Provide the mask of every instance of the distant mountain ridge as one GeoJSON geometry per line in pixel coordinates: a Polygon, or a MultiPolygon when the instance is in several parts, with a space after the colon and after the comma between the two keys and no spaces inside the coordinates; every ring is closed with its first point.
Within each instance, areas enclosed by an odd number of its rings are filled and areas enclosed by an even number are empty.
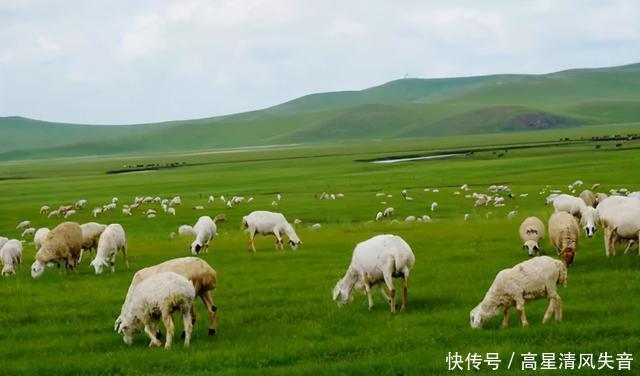
{"type": "Polygon", "coordinates": [[[631,122],[640,122],[640,63],[616,67],[577,69],[538,75],[509,74],[452,78],[426,79],[409,78],[397,80],[362,90],[310,94],[269,108],[244,113],[200,119],[137,125],[101,126],[55,123],[18,117],[0,117],[0,159],[7,159],[125,153],[204,150],[213,148],[347,140],[384,139],[507,132],[631,122]]]}

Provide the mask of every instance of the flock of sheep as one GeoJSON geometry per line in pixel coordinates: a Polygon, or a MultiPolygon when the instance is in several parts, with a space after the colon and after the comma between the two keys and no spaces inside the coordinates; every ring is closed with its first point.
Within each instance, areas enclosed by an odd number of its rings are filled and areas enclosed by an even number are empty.
{"type": "MultiPolygon", "coordinates": [[[[567,286],[567,266],[574,262],[578,246],[580,226],[588,237],[592,237],[599,226],[603,228],[606,256],[615,255],[616,242],[627,241],[626,254],[636,240],[640,242],[640,193],[621,189],[604,194],[584,190],[578,197],[556,191],[551,193],[545,201],[556,209],[548,220],[547,230],[549,239],[561,260],[539,255],[541,247],[539,242],[545,235],[545,224],[539,217],[528,217],[520,224],[519,232],[524,248],[532,258],[499,272],[484,298],[470,313],[470,326],[478,329],[490,318],[502,312],[504,316],[502,326],[508,326],[510,308],[516,307],[523,326],[528,325],[524,307],[526,301],[547,297],[550,302],[543,319],[544,324],[554,315],[557,321],[562,321],[562,301],[556,290],[557,285],[567,286]]],[[[215,334],[217,327],[217,309],[210,295],[217,285],[216,271],[205,261],[194,256],[174,259],[137,271],[134,275],[114,328],[128,345],[132,343],[133,335],[142,327],[150,339],[150,346],[160,346],[159,326],[162,321],[166,331],[165,349],[172,345],[175,327],[170,314],[177,311],[182,315],[184,327],[184,346],[189,346],[195,315],[193,300],[200,296],[210,316],[209,334],[215,334]]],[[[98,275],[107,267],[115,271],[115,256],[121,251],[128,270],[127,243],[124,229],[119,223],[112,224],[63,222],[51,230],[30,228],[31,221],[23,221],[17,225],[23,237],[32,236],[37,251],[31,269],[32,278],[37,278],[50,266],[64,264],[68,270],[74,270],[81,261],[84,252],[96,251],[90,264],[98,275]]],[[[405,310],[407,303],[408,279],[416,258],[409,244],[398,236],[385,234],[375,236],[356,245],[347,271],[334,287],[332,296],[340,305],[351,301],[353,289],[366,292],[370,310],[373,304],[371,292],[373,287],[378,286],[392,313],[396,313],[396,290],[393,279],[401,278],[403,282],[400,311],[405,310]]],[[[291,248],[296,249],[302,242],[283,214],[267,211],[254,211],[242,218],[242,224],[248,236],[248,249],[255,253],[255,235],[273,235],[276,240],[276,249],[283,249],[285,235],[291,248]]],[[[217,223],[225,220],[224,214],[213,217],[201,216],[193,226],[181,225],[178,234],[195,237],[189,250],[195,256],[206,252],[217,233],[217,223]]],[[[0,237],[0,258],[3,264],[2,275],[16,274],[15,266],[21,263],[23,241],[0,237]]],[[[493,185],[488,188],[489,194],[475,193],[464,196],[475,200],[474,206],[505,206],[505,197],[513,197],[508,186],[493,185]]],[[[175,216],[175,207],[181,205],[181,198],[177,196],[170,200],[150,197],[136,197],[132,204],[123,206],[121,214],[129,216],[143,204],[159,203],[165,213],[175,216]]],[[[87,200],[80,200],[74,205],[62,205],[55,211],[44,205],[40,211],[44,216],[68,218],[86,206],[87,200]]],[[[117,208],[118,199],[114,197],[111,202],[92,210],[93,217],[117,208]]],[[[220,197],[229,207],[254,200],[236,196],[230,200],[220,197]]],[[[394,209],[389,207],[375,215],[376,220],[394,216],[394,209]]],[[[428,215],[407,217],[404,221],[432,221],[428,215]]],[[[317,199],[334,200],[345,195],[322,193],[317,199]]],[[[148,209],[142,213],[149,218],[155,217],[157,211],[148,209]]],[[[582,184],[580,180],[568,186],[571,193],[582,184]]],[[[465,183],[454,195],[471,190],[465,183]]],[[[276,207],[283,197],[279,193],[271,204],[276,207]]],[[[413,200],[404,189],[401,194],[406,201],[413,200]]],[[[518,213],[514,209],[506,216],[512,220],[518,213]]],[[[438,206],[436,201],[428,207],[434,212],[438,206]]],[[[393,197],[388,194],[378,193],[377,197],[393,197]]],[[[549,193],[545,187],[539,194],[549,193]]],[[[207,202],[211,203],[215,200],[211,195],[207,202]]]]}

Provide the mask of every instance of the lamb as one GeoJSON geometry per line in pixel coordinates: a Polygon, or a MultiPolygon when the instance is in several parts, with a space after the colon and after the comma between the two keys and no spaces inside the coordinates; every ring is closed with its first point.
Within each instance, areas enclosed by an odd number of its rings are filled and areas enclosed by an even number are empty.
{"type": "Polygon", "coordinates": [[[32,221],[26,220],[21,222],[16,226],[16,230],[18,230],[29,227],[32,221]]]}
{"type": "Polygon", "coordinates": [[[201,216],[193,227],[196,238],[192,243],[190,248],[192,255],[197,255],[201,250],[207,254],[210,243],[217,234],[217,228],[216,223],[225,220],[225,216],[221,214],[212,219],[208,216],[201,216]]]}
{"type": "Polygon", "coordinates": [[[40,228],[35,232],[34,237],[34,243],[36,251],[42,246],[42,243],[46,236],[50,231],[48,228],[44,227],[40,228]]]}
{"type": "Polygon", "coordinates": [[[21,263],[22,255],[22,243],[18,240],[12,239],[0,246],[0,259],[2,260],[3,266],[1,273],[2,276],[15,275],[15,265],[19,265],[21,263]]]}
{"type": "Polygon", "coordinates": [[[45,205],[41,207],[39,212],[41,213],[39,214],[48,214],[49,210],[50,212],[50,207],[46,205],[45,205]]]}
{"type": "Polygon", "coordinates": [[[22,232],[21,237],[24,238],[28,236],[33,236],[35,233],[36,229],[32,227],[28,227],[30,228],[27,228],[22,232]]]}
{"type": "Polygon", "coordinates": [[[470,326],[474,329],[481,328],[486,321],[492,317],[498,315],[501,308],[504,315],[501,328],[509,327],[509,310],[514,305],[520,316],[522,326],[528,326],[528,321],[525,312],[525,301],[547,297],[550,302],[541,322],[545,325],[554,313],[556,321],[562,321],[562,301],[556,290],[557,285],[567,286],[567,268],[562,262],[547,256],[538,256],[518,264],[511,268],[500,271],[496,276],[490,288],[481,303],[476,306],[470,313],[470,326]]]}
{"type": "Polygon", "coordinates": [[[129,265],[127,257],[125,233],[123,227],[119,224],[109,224],[100,235],[97,248],[96,257],[92,260],[91,264],[94,268],[96,274],[102,274],[103,268],[110,265],[112,274],[115,270],[115,258],[118,251],[121,250],[123,254],[126,268],[129,269],[129,265]]]}
{"type": "Polygon", "coordinates": [[[588,237],[593,237],[597,229],[596,225],[598,222],[598,218],[596,210],[592,207],[586,205],[584,201],[580,198],[565,194],[560,194],[552,201],[556,212],[564,211],[579,218],[582,226],[583,226],[585,233],[588,237]]]}
{"type": "Polygon", "coordinates": [[[595,207],[596,203],[596,199],[594,194],[591,190],[585,189],[587,190],[583,190],[579,195],[579,198],[583,200],[586,205],[591,207],[595,207]]]}
{"type": "Polygon", "coordinates": [[[256,252],[254,240],[256,234],[269,235],[274,235],[276,239],[276,249],[283,249],[282,233],[288,235],[290,247],[294,250],[302,243],[292,226],[287,221],[283,214],[266,211],[255,211],[242,218],[243,227],[249,230],[249,251],[256,252]]]}
{"type": "Polygon", "coordinates": [[[354,250],[351,263],[344,277],[338,281],[333,290],[333,300],[343,305],[350,301],[353,288],[364,289],[368,297],[369,311],[373,305],[371,293],[371,287],[383,282],[389,290],[389,297],[384,290],[384,286],[381,287],[381,292],[390,304],[391,314],[396,314],[396,290],[392,278],[403,278],[403,289],[401,311],[406,310],[407,300],[407,294],[409,273],[415,262],[415,257],[409,245],[400,237],[393,235],[386,234],[375,236],[356,245],[354,250]]]}
{"type": "Polygon", "coordinates": [[[538,255],[540,251],[539,240],[544,237],[545,230],[544,229],[544,224],[538,217],[532,216],[526,218],[521,224],[519,228],[519,234],[523,242],[523,249],[527,249],[529,256],[533,256],[538,255]]]}
{"type": "Polygon", "coordinates": [[[76,210],[70,210],[68,211],[64,214],[64,218],[67,219],[72,216],[76,214],[76,210]]]}
{"type": "Polygon", "coordinates": [[[558,255],[562,257],[566,266],[569,266],[574,260],[579,238],[579,231],[578,224],[573,216],[565,212],[556,212],[550,217],[548,225],[548,231],[551,244],[558,250],[558,255]]]}
{"type": "Polygon", "coordinates": [[[516,210],[512,210],[514,211],[510,211],[507,215],[507,219],[509,220],[513,220],[518,214],[518,211],[516,210]]]}
{"type": "MultiPolygon", "coordinates": [[[[134,290],[143,281],[155,274],[163,272],[174,272],[190,280],[195,288],[196,296],[200,297],[206,308],[210,318],[209,331],[209,335],[214,335],[217,330],[217,308],[212,299],[210,292],[216,288],[217,282],[217,275],[215,270],[205,261],[196,257],[185,257],[169,260],[157,265],[142,269],[135,273],[129,288],[122,308],[122,312],[115,323],[115,329],[118,330],[121,325],[123,314],[126,310],[134,290]]],[[[192,307],[192,323],[195,323],[196,317],[196,311],[192,307]]]]}
{"type": "Polygon", "coordinates": [[[80,225],[74,222],[63,222],[57,226],[47,234],[42,242],[42,245],[35,255],[35,260],[31,267],[31,274],[34,279],[41,276],[47,263],[58,263],[65,260],[68,271],[74,269],[81,252],[82,244],[82,231],[80,225]]]}
{"type": "Polygon", "coordinates": [[[100,236],[106,228],[106,225],[94,222],[91,222],[80,225],[82,233],[82,250],[79,258],[77,263],[81,262],[82,256],[84,251],[91,251],[97,249],[98,243],[100,236]]]}
{"type": "Polygon", "coordinates": [[[189,347],[191,338],[193,301],[196,293],[193,284],[185,277],[173,272],[161,272],[153,275],[141,282],[133,292],[128,303],[119,318],[119,324],[116,331],[122,335],[125,343],[130,346],[133,341],[133,335],[141,324],[144,325],[144,330],[151,340],[149,347],[162,345],[160,340],[156,337],[161,319],[166,329],[166,340],[164,348],[169,349],[172,344],[175,328],[172,316],[173,312],[180,311],[182,315],[185,335],[184,347],[189,347]]]}

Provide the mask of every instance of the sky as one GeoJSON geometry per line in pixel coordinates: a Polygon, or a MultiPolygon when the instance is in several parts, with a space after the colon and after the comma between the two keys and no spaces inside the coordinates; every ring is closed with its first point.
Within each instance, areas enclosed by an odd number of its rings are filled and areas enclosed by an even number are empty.
{"type": "Polygon", "coordinates": [[[52,121],[100,124],[128,124],[208,117],[263,108],[315,92],[363,89],[407,76],[425,78],[508,73],[546,73],[570,68],[611,66],[640,62],[640,0],[586,0],[424,1],[244,0],[150,0],[0,0],[0,116],[21,116],[52,121]]]}

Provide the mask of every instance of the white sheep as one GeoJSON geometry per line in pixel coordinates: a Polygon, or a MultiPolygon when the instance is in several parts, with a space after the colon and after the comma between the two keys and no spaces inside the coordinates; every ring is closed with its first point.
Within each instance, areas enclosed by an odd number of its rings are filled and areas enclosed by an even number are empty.
{"type": "Polygon", "coordinates": [[[213,204],[215,200],[214,196],[210,195],[208,198],[208,202],[209,204],[213,204]]]}
{"type": "Polygon", "coordinates": [[[112,197],[112,198],[111,202],[115,204],[117,204],[119,200],[118,197],[112,197]]]}
{"type": "Polygon", "coordinates": [[[26,220],[21,222],[16,226],[17,231],[18,230],[29,227],[32,221],[26,220]]]}
{"type": "MultiPolygon", "coordinates": [[[[193,209],[194,210],[204,210],[204,206],[200,205],[196,205],[198,206],[194,206],[193,209]]],[[[231,202],[230,200],[229,202],[231,202]]]]}
{"type": "Polygon", "coordinates": [[[509,310],[514,305],[519,314],[522,326],[528,326],[528,321],[525,312],[525,301],[547,297],[550,303],[543,317],[542,324],[546,323],[554,313],[557,322],[562,321],[562,301],[556,290],[557,285],[567,286],[567,268],[562,262],[547,256],[538,256],[518,264],[511,268],[500,271],[496,276],[490,288],[481,303],[470,312],[470,326],[474,329],[480,328],[490,318],[497,315],[502,311],[504,315],[502,323],[503,329],[509,326],[509,310]]]}
{"type": "Polygon", "coordinates": [[[71,222],[63,222],[57,226],[47,234],[42,242],[42,245],[35,255],[35,260],[31,267],[31,274],[33,278],[39,277],[44,271],[45,265],[65,261],[68,270],[74,269],[81,253],[82,245],[82,232],[80,227],[77,223],[71,222]]]}
{"type": "Polygon", "coordinates": [[[590,190],[586,189],[587,190],[583,190],[579,195],[579,198],[582,199],[587,206],[595,207],[596,205],[596,201],[594,193],[590,190]]]}
{"type": "Polygon", "coordinates": [[[178,206],[182,204],[181,197],[179,196],[174,196],[169,203],[169,206],[178,206]]]}
{"type": "Polygon", "coordinates": [[[162,346],[161,341],[156,337],[161,319],[166,329],[166,341],[164,346],[165,350],[171,347],[175,330],[175,326],[172,317],[173,312],[178,311],[182,314],[185,335],[184,347],[189,347],[192,329],[192,319],[193,301],[195,297],[195,289],[192,283],[182,275],[172,272],[162,272],[153,275],[142,281],[133,291],[119,318],[116,330],[122,335],[125,343],[130,346],[133,341],[133,336],[141,324],[144,325],[144,330],[151,340],[149,346],[162,346]]]}
{"type": "MultiPolygon", "coordinates": [[[[217,282],[217,275],[215,270],[205,261],[196,257],[184,257],[166,261],[157,265],[144,268],[134,274],[121,310],[121,315],[116,319],[115,326],[117,332],[122,321],[121,316],[125,311],[132,295],[137,286],[143,281],[155,274],[163,272],[174,272],[188,279],[195,288],[196,296],[200,297],[204,304],[210,317],[209,335],[215,335],[217,328],[217,310],[210,293],[216,288],[217,282]]],[[[196,311],[192,308],[192,322],[195,323],[196,317],[196,311]]]]}
{"type": "Polygon", "coordinates": [[[430,205],[430,209],[432,212],[435,211],[438,206],[438,203],[436,202],[432,202],[431,207],[430,205]]]}
{"type": "Polygon", "coordinates": [[[119,224],[109,224],[104,230],[99,237],[96,257],[92,260],[91,264],[94,268],[96,274],[101,274],[104,267],[110,266],[112,274],[115,270],[115,258],[118,251],[122,250],[126,268],[129,269],[129,265],[128,261],[126,247],[127,249],[125,233],[123,227],[119,224]]]}
{"type": "Polygon", "coordinates": [[[423,215],[422,218],[423,221],[426,222],[430,222],[432,221],[431,217],[427,215],[423,215]]]}
{"type": "Polygon", "coordinates": [[[76,210],[71,210],[67,211],[64,215],[65,220],[66,219],[76,214],[76,210]]]}
{"type": "Polygon", "coordinates": [[[394,212],[394,208],[392,207],[387,207],[382,213],[384,217],[389,217],[393,216],[394,212]]]}
{"type": "Polygon", "coordinates": [[[192,225],[180,225],[178,229],[178,233],[180,236],[184,236],[191,235],[195,236],[196,233],[195,232],[192,225]]]}
{"type": "Polygon", "coordinates": [[[171,208],[168,208],[166,212],[167,212],[167,214],[175,216],[176,215],[176,211],[174,207],[169,207],[171,208]]]}
{"type": "Polygon", "coordinates": [[[465,213],[464,216],[464,220],[465,222],[469,221],[470,217],[470,214],[469,213],[465,213]]]}
{"type": "Polygon", "coordinates": [[[416,217],[412,215],[408,216],[407,216],[404,221],[408,223],[413,222],[417,221],[416,220],[416,217]]]}
{"type": "Polygon", "coordinates": [[[97,207],[93,209],[91,214],[94,218],[98,218],[96,217],[103,212],[103,208],[101,207],[97,207]]]}
{"type": "Polygon", "coordinates": [[[514,211],[510,211],[507,215],[507,219],[509,220],[513,220],[518,214],[518,211],[516,210],[512,210],[514,211]]]}
{"type": "Polygon", "coordinates": [[[36,229],[32,227],[28,227],[30,228],[27,228],[22,232],[21,237],[24,238],[28,236],[33,236],[35,233],[36,229]]]}
{"type": "Polygon", "coordinates": [[[376,217],[375,215],[375,220],[378,221],[382,219],[383,217],[383,213],[381,212],[377,212],[376,217]]]}
{"type": "Polygon", "coordinates": [[[130,216],[132,215],[131,210],[130,208],[123,208],[122,210],[122,214],[126,216],[130,216]]]}
{"type": "Polygon", "coordinates": [[[266,211],[255,211],[242,218],[242,223],[244,228],[248,229],[249,235],[249,251],[256,252],[254,240],[256,234],[269,235],[273,235],[276,239],[276,249],[283,249],[282,234],[288,235],[290,247],[294,250],[302,243],[293,228],[286,219],[283,214],[266,211]]]}
{"type": "Polygon", "coordinates": [[[52,210],[54,211],[50,211],[47,215],[47,218],[50,219],[55,217],[59,217],[60,213],[58,210],[52,210]]]}
{"type": "Polygon", "coordinates": [[[221,214],[213,218],[206,216],[201,216],[193,227],[196,238],[192,243],[190,247],[191,253],[196,256],[201,251],[207,254],[210,243],[217,234],[217,228],[216,223],[225,220],[225,216],[221,214]]]}
{"type": "Polygon", "coordinates": [[[615,255],[615,245],[617,241],[625,239],[631,240],[625,250],[625,254],[628,252],[633,242],[638,237],[634,235],[633,229],[638,221],[635,217],[640,214],[640,201],[633,198],[618,196],[611,196],[601,202],[597,207],[598,216],[604,230],[604,236],[605,254],[608,256],[615,255]]]}
{"type": "Polygon", "coordinates": [[[48,228],[44,227],[40,228],[35,232],[34,237],[34,244],[36,251],[41,247],[42,243],[46,236],[50,231],[48,228]]]}
{"type": "Polygon", "coordinates": [[[81,209],[85,207],[87,203],[87,200],[85,199],[80,199],[82,200],[78,200],[75,204],[76,209],[81,209]]]}
{"type": "Polygon", "coordinates": [[[107,225],[102,224],[94,222],[90,222],[80,225],[82,233],[82,250],[78,262],[81,262],[84,251],[91,251],[97,249],[98,244],[100,236],[104,231],[107,227],[107,225]]]}
{"type": "Polygon", "coordinates": [[[538,217],[532,216],[526,218],[521,224],[519,228],[519,234],[523,243],[523,249],[527,249],[529,256],[533,256],[539,254],[540,250],[539,240],[544,237],[545,230],[544,228],[544,224],[538,217]]]}
{"type": "Polygon", "coordinates": [[[311,228],[309,229],[313,230],[317,230],[321,228],[323,226],[319,223],[315,223],[309,227],[311,228]]]}
{"type": "Polygon", "coordinates": [[[2,245],[0,245],[0,259],[3,263],[3,267],[1,273],[2,276],[15,275],[15,266],[20,265],[22,258],[22,244],[19,240],[11,239],[6,242],[2,245]]]}
{"type": "Polygon", "coordinates": [[[39,212],[41,213],[39,214],[48,214],[49,210],[50,212],[50,207],[46,205],[45,205],[41,207],[39,212]]]}
{"type": "Polygon", "coordinates": [[[401,311],[406,310],[407,300],[407,293],[409,273],[415,262],[415,257],[409,245],[401,237],[386,234],[376,236],[357,244],[353,252],[351,263],[344,277],[337,282],[332,293],[333,299],[344,305],[351,300],[351,293],[354,288],[364,289],[368,297],[369,309],[374,305],[371,294],[371,287],[383,282],[389,291],[389,296],[384,292],[384,285],[380,290],[389,303],[392,315],[396,313],[396,290],[392,278],[403,278],[403,289],[401,311]]]}
{"type": "Polygon", "coordinates": [[[586,205],[584,201],[580,198],[565,194],[561,194],[553,199],[553,205],[556,212],[560,212],[561,211],[566,212],[580,219],[581,225],[583,226],[585,233],[588,237],[593,237],[597,229],[596,225],[598,222],[597,211],[592,207],[586,205]]]}
{"type": "Polygon", "coordinates": [[[573,262],[577,248],[579,237],[579,230],[578,225],[574,217],[568,213],[564,212],[556,212],[550,217],[548,225],[548,232],[551,243],[557,250],[559,256],[563,257],[564,263],[568,266],[573,262]]]}

